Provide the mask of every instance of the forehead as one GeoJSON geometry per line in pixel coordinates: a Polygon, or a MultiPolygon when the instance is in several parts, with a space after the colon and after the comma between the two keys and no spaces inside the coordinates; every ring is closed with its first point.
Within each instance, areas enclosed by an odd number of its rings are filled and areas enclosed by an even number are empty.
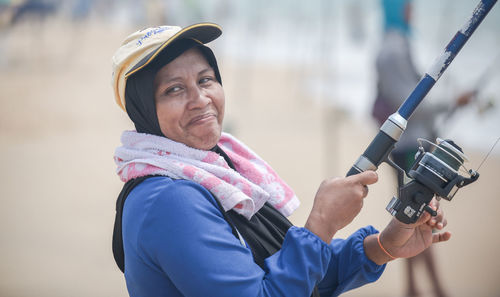
{"type": "Polygon", "coordinates": [[[158,71],[157,76],[160,75],[162,76],[167,75],[173,75],[179,73],[195,70],[200,71],[210,67],[206,57],[202,54],[201,50],[195,47],[187,50],[180,55],[172,61],[165,65],[158,71]]]}

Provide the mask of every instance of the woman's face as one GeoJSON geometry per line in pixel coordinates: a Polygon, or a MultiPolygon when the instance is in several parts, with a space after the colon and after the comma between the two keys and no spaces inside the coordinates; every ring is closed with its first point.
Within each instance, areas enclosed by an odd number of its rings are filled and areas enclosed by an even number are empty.
{"type": "Polygon", "coordinates": [[[186,51],[174,60],[163,67],[157,72],[154,83],[157,115],[162,133],[169,139],[186,144],[191,147],[203,150],[209,150],[216,145],[221,135],[224,112],[225,97],[221,84],[217,81],[214,71],[198,48],[193,48],[186,51]]]}

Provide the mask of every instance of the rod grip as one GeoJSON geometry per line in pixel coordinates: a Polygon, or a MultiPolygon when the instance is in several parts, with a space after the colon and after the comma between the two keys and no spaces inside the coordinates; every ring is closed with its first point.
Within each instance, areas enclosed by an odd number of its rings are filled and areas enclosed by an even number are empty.
{"type": "Polygon", "coordinates": [[[358,167],[352,166],[350,170],[348,172],[346,176],[349,176],[357,174],[363,172],[361,171],[357,168],[358,167]]]}
{"type": "Polygon", "coordinates": [[[351,168],[348,172],[346,176],[348,176],[360,173],[366,170],[377,170],[378,167],[385,159],[395,146],[396,140],[392,138],[381,130],[380,129],[378,133],[374,138],[369,145],[362,155],[351,168]]]}

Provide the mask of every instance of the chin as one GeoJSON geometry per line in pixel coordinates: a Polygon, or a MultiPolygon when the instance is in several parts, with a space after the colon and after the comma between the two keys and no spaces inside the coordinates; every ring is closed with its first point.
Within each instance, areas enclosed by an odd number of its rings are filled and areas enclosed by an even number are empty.
{"type": "Polygon", "coordinates": [[[216,131],[211,131],[208,133],[204,133],[202,137],[194,137],[196,138],[192,143],[194,148],[200,149],[203,150],[209,150],[216,146],[219,141],[221,134],[221,130],[219,129],[216,131]]]}

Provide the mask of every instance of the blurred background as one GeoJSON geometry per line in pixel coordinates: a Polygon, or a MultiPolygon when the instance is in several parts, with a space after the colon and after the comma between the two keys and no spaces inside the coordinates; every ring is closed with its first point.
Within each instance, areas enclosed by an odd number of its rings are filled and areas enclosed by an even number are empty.
{"type": "MultiPolygon", "coordinates": [[[[185,0],[142,1],[82,0],[60,1],[0,1],[0,219],[0,297],[41,296],[127,296],[124,278],[112,259],[111,244],[115,202],[122,185],[116,174],[112,156],[123,130],[133,128],[126,115],[115,105],[111,87],[111,57],[127,34],[142,28],[163,24],[183,26],[204,21],[216,22],[223,27],[224,35],[210,44],[218,58],[226,97],[225,130],[239,137],[270,163],[295,190],[302,202],[301,208],[290,218],[297,225],[304,225],[319,183],[328,176],[343,176],[366,147],[379,128],[370,115],[376,92],[375,58],[383,35],[381,6],[379,0],[279,0],[273,1],[185,0]]],[[[499,224],[500,190],[497,179],[500,166],[500,148],[496,147],[481,168],[479,181],[461,190],[451,202],[441,202],[448,216],[452,240],[435,247],[437,269],[447,296],[500,296],[499,224]]],[[[462,92],[481,86],[475,102],[435,122],[440,137],[455,139],[469,157],[468,168],[477,168],[500,134],[500,7],[494,8],[425,100],[446,103],[462,92]]],[[[415,0],[410,40],[417,69],[425,72],[458,29],[462,27],[477,3],[469,0],[415,0]]],[[[380,182],[373,186],[359,216],[336,237],[345,237],[358,228],[370,224],[381,230],[391,218],[384,208],[395,193],[395,174],[385,164],[379,170],[380,182]]],[[[407,276],[403,259],[389,264],[379,281],[346,294],[350,296],[405,296],[407,276]]],[[[432,296],[428,272],[420,265],[416,276],[422,296],[432,296]]]]}

